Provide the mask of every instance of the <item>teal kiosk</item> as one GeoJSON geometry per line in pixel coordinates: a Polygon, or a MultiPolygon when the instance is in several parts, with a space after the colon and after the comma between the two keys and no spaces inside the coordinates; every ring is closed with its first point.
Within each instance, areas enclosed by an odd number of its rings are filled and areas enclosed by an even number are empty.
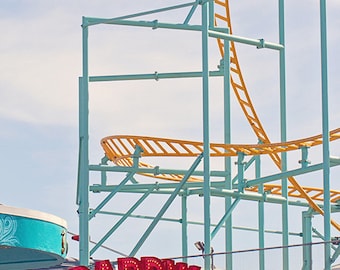
{"type": "Polygon", "coordinates": [[[8,270],[13,269],[17,270],[24,269],[34,269],[45,268],[61,264],[64,260],[67,253],[67,242],[66,238],[67,230],[67,226],[66,221],[56,216],[49,214],[33,210],[0,205],[0,269],[8,270]]]}

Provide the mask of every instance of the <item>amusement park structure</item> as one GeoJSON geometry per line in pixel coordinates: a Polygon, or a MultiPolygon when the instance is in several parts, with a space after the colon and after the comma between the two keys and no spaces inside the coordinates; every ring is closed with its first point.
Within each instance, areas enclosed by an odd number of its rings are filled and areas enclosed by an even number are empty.
{"type": "Polygon", "coordinates": [[[266,249],[272,246],[266,239],[266,204],[279,205],[281,212],[281,219],[277,221],[281,226],[281,258],[282,269],[290,269],[290,235],[289,220],[291,216],[291,208],[303,209],[295,220],[301,220],[302,231],[299,236],[301,240],[302,260],[293,264],[301,269],[312,269],[313,257],[312,253],[313,237],[318,236],[323,248],[324,265],[324,269],[330,269],[340,252],[337,238],[330,233],[340,231],[340,225],[331,214],[339,211],[340,191],[330,189],[330,167],[340,165],[340,158],[330,156],[330,142],[340,139],[340,128],[329,130],[328,121],[327,49],[325,0],[320,0],[320,11],[322,98],[322,134],[291,141],[287,140],[286,108],[285,27],[284,0],[278,0],[278,23],[279,43],[234,35],[231,23],[231,13],[228,0],[197,0],[193,2],[164,7],[111,19],[83,17],[83,73],[79,81],[79,161],[77,203],[79,207],[80,261],[82,265],[88,265],[91,256],[133,218],[145,219],[150,221],[143,232],[135,240],[128,238],[134,245],[131,250],[117,255],[133,257],[145,255],[140,253],[148,238],[157,233],[156,227],[164,221],[180,224],[178,232],[181,242],[177,251],[184,262],[190,260],[189,248],[193,243],[189,242],[192,224],[203,226],[202,232],[204,268],[209,269],[212,265],[214,240],[223,238],[223,250],[219,248],[218,253],[224,255],[225,269],[233,270],[234,243],[240,240],[235,237],[233,219],[243,201],[251,201],[257,203],[257,228],[249,230],[257,235],[258,269],[266,269],[266,249]],[[133,135],[116,135],[105,137],[100,141],[105,155],[97,164],[90,164],[89,137],[89,104],[92,83],[127,81],[138,83],[142,80],[190,79],[195,78],[201,80],[202,112],[202,141],[196,141],[133,135]],[[201,42],[201,70],[138,74],[90,75],[89,60],[89,29],[100,25],[172,30],[199,33],[201,42]],[[256,112],[251,96],[251,89],[247,88],[236,49],[239,44],[277,52],[279,61],[280,117],[279,143],[272,143],[256,112]],[[210,106],[209,99],[211,78],[222,79],[223,103],[223,142],[212,142],[210,138],[210,106]],[[231,137],[231,109],[232,91],[254,134],[254,144],[233,144],[231,137]],[[96,244],[90,245],[91,230],[95,229],[94,220],[108,215],[112,223],[96,244]],[[175,23],[158,20],[146,20],[150,17],[179,10],[187,13],[184,19],[175,23]],[[318,171],[323,174],[318,188],[299,184],[299,176],[318,171]],[[211,70],[209,63],[211,47],[210,40],[216,40],[221,59],[217,70],[211,70]],[[163,197],[157,206],[158,212],[152,215],[145,215],[150,206],[144,202],[151,196],[163,197]],[[308,154],[315,149],[322,149],[322,162],[311,165],[308,160],[308,154]],[[296,168],[288,168],[288,154],[292,152],[299,152],[301,157],[296,168]],[[199,197],[202,207],[200,213],[191,214],[190,201],[192,197],[199,197]],[[179,218],[165,218],[167,211],[173,204],[180,205],[179,218]],[[269,160],[277,167],[275,173],[263,174],[264,159],[269,160]],[[111,203],[118,195],[129,197],[129,207],[111,203]],[[183,160],[188,163],[187,168],[167,168],[166,163],[178,159],[178,165],[183,160]],[[320,230],[313,228],[312,216],[323,216],[323,223],[320,230]],[[212,222],[212,213],[216,208],[220,209],[216,224],[212,222]],[[200,23],[191,23],[198,13],[200,23]],[[218,159],[221,166],[217,169],[212,167],[218,159]],[[188,219],[192,216],[199,217],[200,221],[188,219]],[[93,181],[94,175],[99,175],[99,181],[93,181]],[[236,171],[233,176],[233,161],[236,165],[236,171]],[[143,209],[142,214],[137,214],[139,209],[143,209]]]}

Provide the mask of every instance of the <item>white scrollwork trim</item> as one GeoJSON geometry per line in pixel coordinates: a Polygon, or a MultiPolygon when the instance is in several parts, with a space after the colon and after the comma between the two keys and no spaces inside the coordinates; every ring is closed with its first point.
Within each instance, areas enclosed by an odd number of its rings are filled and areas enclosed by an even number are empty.
{"type": "Polygon", "coordinates": [[[19,242],[15,234],[16,234],[17,228],[17,221],[15,217],[7,215],[1,215],[0,218],[0,245],[17,246],[19,245],[19,242]]]}

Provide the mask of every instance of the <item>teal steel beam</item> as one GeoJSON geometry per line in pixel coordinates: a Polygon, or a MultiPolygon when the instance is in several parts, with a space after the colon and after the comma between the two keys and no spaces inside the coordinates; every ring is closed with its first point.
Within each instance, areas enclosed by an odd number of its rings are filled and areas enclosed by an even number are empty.
{"type": "Polygon", "coordinates": [[[231,216],[232,212],[235,208],[239,202],[240,201],[240,197],[239,197],[237,198],[236,198],[230,207],[225,213],[218,223],[215,227],[211,234],[211,239],[213,239],[216,235],[217,233],[223,225],[228,219],[231,216]]]}
{"type": "Polygon", "coordinates": [[[120,184],[115,187],[110,193],[95,209],[91,210],[89,216],[89,220],[91,220],[106,204],[112,199],[114,195],[118,193],[127,182],[133,177],[134,173],[128,173],[127,175],[120,184]]]}
{"type": "Polygon", "coordinates": [[[80,111],[79,120],[79,138],[81,146],[80,169],[80,174],[81,178],[79,182],[79,210],[78,208],[79,216],[79,232],[80,236],[79,243],[79,257],[81,265],[89,265],[89,148],[89,135],[88,106],[89,102],[88,75],[88,27],[86,27],[86,20],[83,16],[82,35],[82,70],[83,72],[81,82],[81,87],[79,95],[79,113],[80,111]]]}
{"type": "MultiPolygon", "coordinates": [[[[92,171],[122,172],[135,172],[136,174],[147,173],[155,175],[162,174],[176,174],[185,175],[186,170],[171,169],[162,169],[157,166],[150,168],[138,168],[119,166],[111,166],[92,164],[94,165],[89,165],[89,170],[92,171]]],[[[248,180],[246,184],[247,187],[256,185],[277,180],[291,176],[294,176],[315,171],[322,170],[322,163],[318,163],[320,164],[311,165],[306,168],[302,168],[296,169],[273,175],[260,178],[261,179],[248,180]]],[[[210,176],[215,177],[221,177],[226,178],[228,173],[225,171],[219,171],[213,170],[210,172],[210,176]]],[[[340,164],[340,159],[334,157],[330,159],[330,167],[339,166],[340,164]]],[[[198,171],[193,172],[192,176],[203,176],[205,172],[197,170],[198,171]]],[[[253,157],[244,165],[246,170],[251,163],[256,159],[253,157]]],[[[223,185],[223,183],[214,181],[213,184],[216,185],[223,185]]],[[[233,179],[233,183],[237,181],[237,175],[233,179]]]]}
{"type": "Polygon", "coordinates": [[[306,146],[302,146],[301,149],[301,160],[298,162],[301,164],[302,168],[305,168],[311,163],[308,159],[308,150],[310,148],[306,146]]]}
{"type": "MultiPolygon", "coordinates": [[[[264,201],[259,201],[258,204],[258,232],[259,250],[260,248],[259,255],[259,270],[264,270],[265,268],[265,254],[264,250],[265,244],[264,237],[265,231],[264,227],[265,223],[264,212],[264,201]]],[[[261,160],[260,156],[256,156],[255,163],[255,175],[258,179],[261,175],[261,160]]],[[[258,193],[260,194],[264,194],[264,188],[263,184],[260,184],[258,188],[258,193]]]]}
{"type": "MultiPolygon", "coordinates": [[[[314,237],[322,239],[324,242],[325,240],[325,239],[323,235],[315,228],[313,226],[312,230],[315,235],[317,235],[314,237]]],[[[333,245],[331,245],[331,249],[333,249],[334,251],[338,250],[336,249],[338,248],[333,245]]],[[[318,214],[316,211],[314,214],[318,214]]]]}
{"type": "Polygon", "coordinates": [[[86,103],[86,100],[84,100],[82,92],[83,92],[82,79],[83,78],[79,78],[79,94],[78,92],[79,98],[79,142],[78,147],[79,145],[78,156],[78,163],[77,180],[77,184],[76,205],[80,205],[81,190],[81,186],[83,177],[82,176],[84,164],[83,157],[84,156],[83,151],[83,147],[84,134],[86,134],[86,132],[84,132],[83,121],[84,121],[83,117],[84,113],[83,111],[86,106],[86,104],[84,107],[84,103],[86,103]]]}
{"type": "MultiPolygon", "coordinates": [[[[252,164],[253,163],[254,163],[257,157],[258,156],[252,156],[251,159],[244,164],[244,171],[246,171],[252,164]]],[[[237,175],[232,179],[232,183],[234,184],[237,183],[238,177],[238,175],[237,175]]]]}
{"type": "MultiPolygon", "coordinates": [[[[157,81],[161,79],[170,79],[177,78],[175,79],[184,78],[201,78],[203,75],[203,73],[199,71],[196,72],[195,71],[191,72],[183,72],[161,73],[157,73],[159,72],[144,74],[130,74],[114,75],[94,76],[90,76],[89,79],[90,82],[94,82],[115,81],[119,81],[142,80],[155,80],[157,81]]],[[[215,70],[217,71],[209,71],[209,76],[214,77],[224,76],[223,75],[223,73],[219,70],[215,70]]]]}
{"type": "MultiPolygon", "coordinates": [[[[209,25],[209,1],[201,1],[201,11],[202,31],[201,35],[202,55],[202,91],[203,113],[203,156],[204,154],[203,167],[204,172],[203,181],[204,179],[203,188],[204,214],[204,242],[205,246],[204,251],[205,255],[210,254],[211,250],[211,246],[210,227],[211,223],[210,208],[211,199],[210,188],[210,134],[209,111],[209,49],[208,51],[209,39],[208,33],[209,25]]],[[[211,256],[204,256],[204,267],[206,270],[210,268],[211,264],[211,256]]]]}
{"type": "Polygon", "coordinates": [[[127,19],[137,17],[154,14],[157,13],[166,12],[172,10],[184,8],[197,5],[198,0],[193,2],[190,2],[178,5],[166,7],[158,9],[147,11],[137,13],[123,16],[118,17],[109,19],[95,18],[89,18],[88,16],[89,25],[93,25],[105,23],[106,24],[110,24],[115,21],[127,19]],[[102,21],[104,20],[105,22],[102,21]]]}
{"type": "MultiPolygon", "coordinates": [[[[101,171],[101,185],[103,186],[107,184],[107,175],[106,171],[101,171]]],[[[105,155],[101,160],[101,165],[108,165],[107,163],[108,161],[108,159],[105,155]]]]}
{"type": "MultiPolygon", "coordinates": [[[[231,84],[230,61],[230,42],[226,40],[223,41],[224,47],[224,56],[221,62],[223,67],[224,81],[224,96],[223,94],[224,102],[224,144],[231,144],[231,84]]],[[[225,263],[226,269],[232,269],[233,261],[233,256],[231,252],[233,248],[233,228],[232,213],[229,218],[225,222],[225,249],[227,253],[225,257],[225,263]]],[[[225,180],[225,188],[231,190],[232,190],[233,186],[233,182],[231,176],[232,165],[231,164],[231,157],[224,157],[224,168],[226,173],[225,180]]],[[[225,211],[229,210],[232,204],[232,198],[228,195],[225,199],[225,211]]],[[[229,33],[229,29],[225,29],[225,33],[229,33]]]]}
{"type": "MultiPolygon", "coordinates": [[[[241,199],[255,201],[263,201],[269,203],[278,203],[280,204],[286,201],[287,199],[277,195],[269,195],[265,193],[263,194],[259,194],[255,192],[237,192],[236,190],[220,189],[212,189],[211,194],[214,196],[222,196],[220,197],[230,196],[234,198],[236,198],[240,197],[241,199]]],[[[194,194],[196,192],[201,195],[202,191],[191,191],[191,194],[194,194]]]]}
{"type": "Polygon", "coordinates": [[[153,220],[148,228],[130,253],[129,256],[134,256],[140,248],[150,234],[157,224],[162,217],[163,215],[171,204],[178,195],[179,192],[183,187],[186,182],[189,178],[192,172],[196,169],[200,162],[203,157],[203,154],[200,154],[190,168],[188,172],[183,178],[182,180],[177,186],[173,193],[172,193],[159,212],[153,220]]]}
{"type": "Polygon", "coordinates": [[[331,263],[334,263],[339,256],[340,254],[340,247],[339,243],[338,243],[334,253],[333,254],[331,259],[331,263]]]}
{"type": "MultiPolygon", "coordinates": [[[[238,230],[248,231],[257,232],[259,231],[258,228],[253,228],[241,226],[233,226],[233,229],[238,230]]],[[[161,217],[160,221],[172,222],[177,223],[182,223],[182,218],[167,218],[161,217]]],[[[155,218],[154,216],[136,215],[132,214],[128,217],[132,218],[153,220],[155,218]]],[[[100,211],[99,214],[108,215],[119,216],[123,216],[127,213],[110,212],[106,211],[100,211]]],[[[199,225],[203,226],[205,222],[189,221],[188,219],[187,224],[200,226],[199,225]]],[[[272,230],[265,230],[265,233],[272,234],[282,234],[282,231],[272,230]]],[[[302,236],[301,232],[290,232],[289,234],[293,236],[300,237],[302,236]]],[[[217,226],[217,224],[213,223],[211,223],[211,227],[213,228],[217,226]]],[[[226,225],[222,225],[223,228],[226,225]]],[[[316,237],[318,236],[313,236],[316,237]]]]}
{"type": "Polygon", "coordinates": [[[320,0],[320,27],[321,49],[321,73],[322,95],[322,134],[323,142],[322,146],[323,150],[323,179],[324,201],[324,235],[325,239],[324,252],[324,259],[325,263],[324,268],[326,270],[331,270],[331,250],[330,246],[331,234],[331,226],[330,219],[331,221],[330,200],[330,167],[329,144],[329,134],[328,101],[328,74],[327,51],[327,27],[326,23],[327,19],[326,14],[326,0],[320,0]]]}
{"type": "Polygon", "coordinates": [[[313,216],[313,210],[309,209],[308,211],[304,211],[302,214],[302,221],[303,249],[303,265],[302,270],[312,270],[312,244],[311,246],[312,240],[312,222],[311,220],[313,216]]]}
{"type": "Polygon", "coordinates": [[[182,243],[182,256],[184,257],[183,261],[186,262],[188,261],[188,257],[187,259],[188,253],[188,228],[187,209],[187,193],[185,190],[181,198],[181,223],[182,243]]]}
{"type": "MultiPolygon", "coordinates": [[[[289,177],[308,173],[320,170],[324,169],[323,168],[323,163],[319,163],[319,164],[312,165],[307,167],[308,168],[301,168],[284,172],[263,177],[259,179],[252,180],[248,180],[246,183],[246,187],[256,186],[257,185],[263,183],[265,183],[280,179],[289,177]]],[[[332,163],[331,162],[330,167],[334,166],[338,166],[340,164],[332,163]]]]}
{"type": "Polygon", "coordinates": [[[230,34],[223,33],[215,30],[218,30],[216,29],[214,30],[209,30],[209,35],[210,37],[219,38],[225,40],[233,41],[236,42],[249,45],[255,46],[258,48],[265,48],[277,50],[281,50],[284,48],[281,44],[277,44],[269,42],[267,42],[262,39],[252,39],[234,35],[230,34]]]}
{"type": "MultiPolygon", "coordinates": [[[[285,17],[284,0],[278,0],[279,17],[279,42],[283,48],[279,52],[279,62],[280,70],[279,68],[280,84],[280,134],[281,142],[287,142],[287,127],[286,104],[286,76],[285,53],[285,17]]],[[[287,202],[282,204],[281,216],[282,224],[282,246],[289,246],[289,222],[288,203],[288,199],[287,202]]],[[[289,270],[289,248],[282,248],[282,254],[283,270],[289,270]]],[[[281,179],[282,195],[283,197],[288,198],[288,179],[285,177],[281,179]]],[[[287,153],[282,151],[281,156],[281,171],[286,173],[287,169],[287,153]]]]}
{"type": "Polygon", "coordinates": [[[107,24],[113,25],[130,26],[141,27],[150,28],[154,30],[157,29],[167,29],[178,30],[197,31],[201,31],[201,26],[199,25],[177,24],[159,22],[158,20],[150,21],[144,21],[122,20],[115,20],[109,19],[93,18],[87,17],[88,25],[107,24]]]}
{"type": "Polygon", "coordinates": [[[189,12],[185,20],[184,19],[184,24],[188,24],[190,20],[192,17],[192,16],[196,10],[199,4],[200,0],[196,0],[192,5],[192,7],[189,12]]]}
{"type": "Polygon", "coordinates": [[[124,214],[118,222],[109,230],[95,246],[91,249],[90,254],[91,256],[113,233],[114,231],[118,229],[121,224],[129,217],[130,217],[134,210],[141,205],[144,200],[150,195],[153,189],[154,188],[151,188],[147,191],[149,192],[144,193],[134,205],[125,213],[124,214]]]}
{"type": "Polygon", "coordinates": [[[238,185],[238,191],[240,192],[244,192],[245,185],[246,185],[244,177],[244,164],[245,164],[244,160],[244,156],[245,156],[243,152],[238,152],[238,158],[237,162],[238,172],[237,174],[238,178],[237,187],[238,185]]]}
{"type": "MultiPolygon", "coordinates": [[[[147,173],[155,175],[155,176],[161,174],[174,174],[185,175],[186,171],[188,170],[168,169],[162,169],[157,166],[156,166],[152,168],[137,168],[121,166],[109,166],[93,164],[89,166],[90,171],[97,171],[118,172],[134,172],[138,174],[139,173],[147,173]]],[[[211,171],[210,176],[219,177],[226,177],[227,173],[224,171],[211,171]]],[[[203,176],[205,172],[201,171],[198,170],[193,173],[193,176],[203,176]]]]}

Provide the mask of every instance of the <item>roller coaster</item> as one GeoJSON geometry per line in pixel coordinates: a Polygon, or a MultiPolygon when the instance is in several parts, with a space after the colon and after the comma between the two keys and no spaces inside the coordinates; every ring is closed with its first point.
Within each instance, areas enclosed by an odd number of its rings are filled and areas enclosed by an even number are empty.
{"type": "MultiPolygon", "coordinates": [[[[328,130],[327,122],[323,124],[323,134],[297,140],[287,141],[285,117],[286,110],[284,106],[280,109],[281,121],[281,142],[273,143],[269,138],[257,114],[240,67],[236,49],[238,43],[276,51],[280,54],[280,102],[285,105],[285,83],[284,0],[279,0],[279,24],[280,42],[276,44],[260,39],[253,39],[234,35],[232,28],[229,1],[196,1],[110,19],[83,17],[83,73],[80,79],[80,118],[78,187],[77,198],[80,228],[80,260],[83,265],[88,265],[90,257],[131,218],[152,219],[132,249],[126,256],[136,256],[160,222],[168,220],[180,223],[182,258],[186,262],[191,258],[188,250],[189,226],[197,222],[188,220],[187,198],[199,194],[203,202],[202,221],[204,245],[204,268],[209,269],[212,264],[212,246],[216,235],[224,239],[224,249],[221,253],[225,255],[225,269],[233,270],[234,241],[241,241],[232,236],[235,228],[231,217],[237,214],[238,204],[242,201],[254,201],[258,203],[258,228],[250,230],[258,232],[258,269],[265,270],[266,260],[266,249],[271,243],[265,243],[265,204],[272,203],[281,205],[282,245],[282,269],[289,269],[292,265],[289,258],[289,206],[298,206],[306,209],[302,214],[302,231],[300,235],[303,254],[301,263],[294,262],[295,269],[312,269],[313,258],[311,248],[315,234],[323,241],[325,270],[330,268],[340,253],[337,238],[331,236],[331,230],[340,231],[340,224],[330,215],[339,210],[340,191],[330,189],[329,180],[329,172],[331,167],[340,165],[340,158],[329,156],[329,143],[340,138],[340,128],[328,130]],[[203,97],[203,141],[197,141],[130,135],[116,135],[103,138],[101,144],[105,155],[99,164],[89,164],[89,89],[92,82],[156,80],[170,78],[201,78],[203,97]],[[119,25],[157,29],[168,29],[200,32],[202,36],[202,71],[166,73],[92,76],[89,73],[89,61],[88,32],[90,27],[97,25],[119,25]],[[224,102],[225,112],[224,143],[210,142],[209,131],[209,79],[212,75],[224,79],[224,92],[227,98],[224,102]],[[258,143],[254,144],[232,144],[230,136],[230,93],[232,89],[258,143]],[[90,234],[90,221],[101,214],[112,216],[121,216],[91,249],[89,240],[90,234]],[[167,197],[156,216],[147,216],[134,214],[138,209],[143,207],[144,200],[151,194],[167,197]],[[188,10],[185,20],[180,23],[168,23],[155,20],[132,20],[141,17],[175,10],[188,10]],[[103,211],[118,194],[133,194],[136,201],[130,209],[117,213],[111,209],[103,211]],[[222,58],[219,70],[211,71],[208,66],[209,52],[207,44],[209,39],[216,39],[219,52],[222,58]],[[321,170],[323,174],[323,187],[312,187],[300,185],[297,176],[321,170]],[[153,163],[162,161],[166,163],[169,157],[179,159],[190,159],[191,164],[188,169],[167,169],[153,163]],[[292,151],[301,151],[300,168],[287,170],[287,153],[292,151]],[[261,157],[269,157],[277,168],[277,173],[261,176],[261,157]],[[181,204],[181,217],[177,219],[164,218],[165,214],[171,205],[180,198],[181,204]],[[216,207],[225,208],[215,224],[211,223],[212,201],[216,197],[225,200],[216,207]],[[308,153],[319,146],[323,149],[323,162],[312,165],[307,161],[308,153]],[[312,225],[311,218],[316,215],[323,216],[323,234],[316,230],[312,225]],[[95,207],[90,206],[90,193],[97,197],[104,193],[108,195],[100,200],[95,207]],[[222,159],[223,169],[211,170],[211,159],[222,159]],[[100,173],[100,183],[91,184],[90,172],[100,173]],[[201,25],[189,23],[196,12],[201,16],[201,25]],[[245,173],[254,164],[254,179],[246,179],[245,173]],[[231,167],[233,159],[237,167],[237,174],[232,178],[231,167]],[[114,175],[115,184],[109,184],[108,176],[114,175]],[[150,183],[150,179],[156,179],[156,183],[150,183]],[[117,182],[119,176],[123,179],[117,182]]],[[[321,16],[320,23],[324,28],[325,18],[321,16]]],[[[322,92],[326,97],[327,88],[323,87],[322,92]]],[[[321,1],[321,14],[325,4],[321,1]]],[[[323,108],[323,113],[327,115],[327,108],[323,108]]]]}

